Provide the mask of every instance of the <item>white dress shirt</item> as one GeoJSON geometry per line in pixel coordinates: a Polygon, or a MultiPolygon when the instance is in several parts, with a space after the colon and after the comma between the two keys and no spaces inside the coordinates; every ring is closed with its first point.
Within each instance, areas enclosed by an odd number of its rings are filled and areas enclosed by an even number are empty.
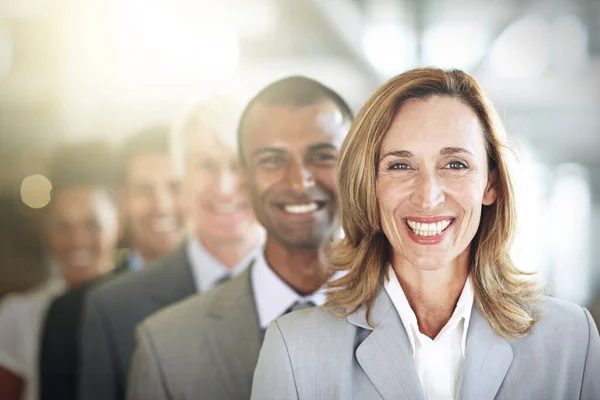
{"type": "Polygon", "coordinates": [[[264,257],[264,248],[256,258],[251,271],[251,283],[258,315],[260,328],[265,329],[268,327],[269,323],[283,315],[297,302],[303,303],[308,302],[312,302],[316,306],[320,306],[324,304],[326,300],[326,292],[323,288],[308,296],[302,296],[284,282],[271,268],[264,257]]]}
{"type": "Polygon", "coordinates": [[[11,294],[7,295],[0,304],[0,366],[8,370],[22,378],[24,382],[24,393],[20,399],[24,400],[34,400],[38,398],[38,353],[42,323],[45,313],[53,298],[63,292],[66,288],[65,282],[61,279],[55,278],[29,292],[11,294]]]}
{"type": "Polygon", "coordinates": [[[467,333],[474,297],[470,279],[468,278],[451,318],[439,333],[434,340],[420,332],[416,316],[409,303],[391,265],[388,270],[385,288],[401,318],[412,348],[415,365],[426,400],[445,400],[454,399],[458,397],[462,380],[462,368],[465,355],[465,349],[467,333]]]}
{"type": "Polygon", "coordinates": [[[252,260],[257,258],[262,252],[263,244],[262,242],[254,249],[242,260],[231,269],[226,267],[203,247],[201,243],[194,237],[189,237],[187,241],[185,250],[192,268],[192,273],[194,278],[196,290],[201,293],[214,288],[222,279],[239,275],[249,264],[252,260]]]}

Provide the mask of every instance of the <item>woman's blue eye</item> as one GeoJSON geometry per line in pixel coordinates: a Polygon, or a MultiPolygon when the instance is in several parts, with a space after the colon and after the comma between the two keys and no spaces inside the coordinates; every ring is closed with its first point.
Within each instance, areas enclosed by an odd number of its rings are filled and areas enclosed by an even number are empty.
{"type": "Polygon", "coordinates": [[[452,169],[462,169],[466,168],[466,165],[461,162],[457,161],[453,161],[447,164],[447,168],[452,169]]]}
{"type": "Polygon", "coordinates": [[[400,163],[395,163],[390,166],[390,169],[402,170],[406,170],[410,169],[410,166],[408,164],[400,163]]]}

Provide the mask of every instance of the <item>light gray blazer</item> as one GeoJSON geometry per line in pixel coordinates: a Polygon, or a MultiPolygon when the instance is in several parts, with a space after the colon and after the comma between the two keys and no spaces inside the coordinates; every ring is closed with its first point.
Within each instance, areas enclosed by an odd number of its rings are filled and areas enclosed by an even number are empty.
{"type": "Polygon", "coordinates": [[[247,400],[250,396],[253,375],[263,337],[259,324],[251,287],[250,266],[239,276],[204,294],[195,296],[158,312],[144,321],[137,329],[137,345],[129,378],[127,398],[131,400],[186,399],[216,399],[221,400],[234,399],[247,400]]]}
{"type": "MultiPolygon", "coordinates": [[[[386,291],[380,290],[370,316],[375,329],[367,325],[364,307],[345,318],[334,317],[319,307],[284,316],[271,324],[267,331],[255,373],[251,400],[285,399],[328,400],[345,399],[424,399],[423,393],[413,360],[411,347],[401,320],[386,291]]],[[[473,400],[502,399],[510,400],[527,399],[551,400],[600,399],[600,336],[588,311],[574,304],[546,297],[541,304],[544,315],[527,337],[510,341],[497,337],[479,311],[474,306],[468,330],[463,379],[458,399],[473,400]]]]}
{"type": "Polygon", "coordinates": [[[600,330],[600,293],[598,293],[598,294],[591,304],[589,308],[589,310],[592,316],[595,320],[596,324],[600,330]]]}

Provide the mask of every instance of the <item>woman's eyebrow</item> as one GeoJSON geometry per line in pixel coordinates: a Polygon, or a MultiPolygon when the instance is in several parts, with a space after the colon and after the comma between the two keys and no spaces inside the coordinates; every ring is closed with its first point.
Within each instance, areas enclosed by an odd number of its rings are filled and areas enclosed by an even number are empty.
{"type": "Polygon", "coordinates": [[[446,147],[441,150],[440,151],[440,155],[451,155],[459,153],[466,153],[472,156],[474,156],[475,155],[471,152],[463,148],[459,147],[446,147]]]}
{"type": "Polygon", "coordinates": [[[413,157],[413,155],[410,151],[404,150],[398,150],[394,151],[391,151],[385,154],[380,158],[383,159],[390,156],[394,156],[398,157],[409,158],[413,157]]]}

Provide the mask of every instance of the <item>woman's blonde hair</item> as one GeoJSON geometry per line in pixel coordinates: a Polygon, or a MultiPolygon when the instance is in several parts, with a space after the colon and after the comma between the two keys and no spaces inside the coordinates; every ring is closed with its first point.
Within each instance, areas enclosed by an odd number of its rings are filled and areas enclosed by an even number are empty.
{"type": "Polygon", "coordinates": [[[540,295],[540,286],[535,279],[515,266],[510,257],[510,247],[516,229],[515,200],[507,163],[505,133],[494,108],[486,98],[477,82],[468,74],[459,70],[446,71],[435,68],[420,68],[409,71],[391,79],[377,90],[360,110],[342,146],[338,170],[338,185],[342,212],[341,221],[346,237],[329,248],[329,259],[335,271],[349,271],[345,276],[331,283],[326,307],[338,315],[349,315],[365,304],[368,321],[373,302],[383,285],[391,252],[389,242],[382,232],[376,190],[377,165],[379,161],[381,144],[400,106],[409,99],[424,99],[434,96],[450,96],[461,101],[472,109],[480,121],[484,134],[489,170],[497,172],[497,201],[489,206],[483,206],[479,228],[471,244],[470,263],[470,274],[475,294],[475,302],[496,333],[505,339],[526,336],[538,318],[533,307],[540,295]]]}

